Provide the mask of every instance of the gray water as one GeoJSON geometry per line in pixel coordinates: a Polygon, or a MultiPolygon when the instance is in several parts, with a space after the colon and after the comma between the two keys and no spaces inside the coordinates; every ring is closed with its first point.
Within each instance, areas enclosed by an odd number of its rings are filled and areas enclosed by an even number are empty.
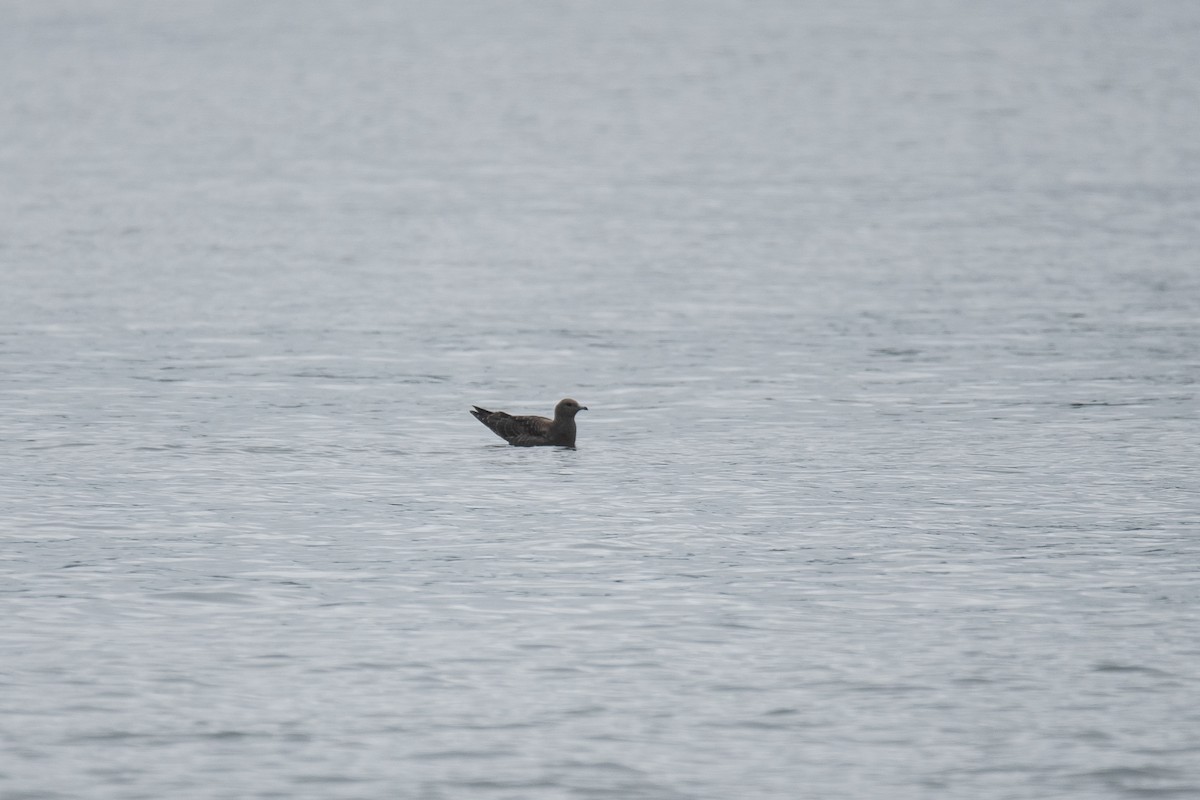
{"type": "Polygon", "coordinates": [[[5,3],[0,38],[0,798],[1144,798],[1200,796],[1200,136],[1200,4],[1181,2],[461,2],[53,2],[5,3]],[[564,395],[581,400],[578,450],[510,448],[467,415],[469,405],[544,415],[564,395]]]}

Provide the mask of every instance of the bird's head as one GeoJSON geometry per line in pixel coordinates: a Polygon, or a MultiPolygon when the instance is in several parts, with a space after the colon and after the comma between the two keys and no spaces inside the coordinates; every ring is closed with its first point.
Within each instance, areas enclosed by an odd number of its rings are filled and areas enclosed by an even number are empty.
{"type": "Polygon", "coordinates": [[[587,410],[587,406],[581,406],[576,400],[569,398],[565,398],[558,403],[555,409],[555,417],[565,417],[569,418],[574,417],[580,410],[587,410]]]}

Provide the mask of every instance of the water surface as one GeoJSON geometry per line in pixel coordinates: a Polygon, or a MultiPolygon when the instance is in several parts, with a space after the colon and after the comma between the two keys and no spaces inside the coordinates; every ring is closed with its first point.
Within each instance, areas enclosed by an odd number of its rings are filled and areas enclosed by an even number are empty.
{"type": "Polygon", "coordinates": [[[731,3],[253,3],[61,2],[13,5],[1,27],[0,194],[0,794],[7,798],[1144,798],[1200,795],[1199,540],[1200,147],[1200,7],[1182,3],[731,3]],[[545,414],[565,395],[582,401],[578,450],[508,448],[467,414],[469,405],[545,414]]]}

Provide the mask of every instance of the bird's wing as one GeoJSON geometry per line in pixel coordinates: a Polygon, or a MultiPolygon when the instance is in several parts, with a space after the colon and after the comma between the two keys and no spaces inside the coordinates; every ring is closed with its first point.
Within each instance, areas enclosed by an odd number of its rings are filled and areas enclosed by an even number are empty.
{"type": "Polygon", "coordinates": [[[531,446],[545,443],[548,439],[552,420],[537,416],[513,416],[503,412],[492,412],[476,407],[472,414],[497,435],[514,445],[521,446],[531,446]]]}

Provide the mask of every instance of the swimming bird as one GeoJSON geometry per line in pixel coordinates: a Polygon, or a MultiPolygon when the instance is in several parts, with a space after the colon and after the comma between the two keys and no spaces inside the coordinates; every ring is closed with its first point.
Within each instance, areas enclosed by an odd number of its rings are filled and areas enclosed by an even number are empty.
{"type": "Polygon", "coordinates": [[[578,412],[587,409],[572,398],[565,398],[556,405],[553,420],[539,416],[513,416],[505,412],[494,412],[473,405],[472,415],[496,434],[513,446],[557,446],[574,448],[576,436],[575,416],[578,412]]]}

